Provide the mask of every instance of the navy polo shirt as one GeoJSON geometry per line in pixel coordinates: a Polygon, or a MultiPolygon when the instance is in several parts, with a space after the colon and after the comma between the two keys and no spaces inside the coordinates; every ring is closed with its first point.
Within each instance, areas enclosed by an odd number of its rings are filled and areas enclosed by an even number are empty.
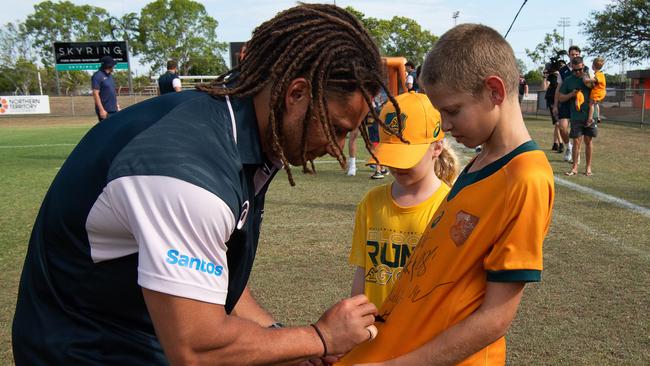
{"type": "MultiPolygon", "coordinates": [[[[91,79],[91,86],[93,90],[99,90],[99,94],[101,102],[105,110],[110,113],[117,112],[117,99],[115,83],[112,75],[102,70],[98,70],[93,75],[91,79]]],[[[98,112],[97,106],[95,106],[96,111],[98,112]]]]}
{"type": "Polygon", "coordinates": [[[230,109],[227,100],[198,91],[186,91],[156,97],[130,107],[112,117],[110,124],[97,124],[84,137],[65,162],[47,192],[34,225],[21,278],[13,327],[13,351],[17,365],[166,365],[167,361],[158,340],[142,294],[142,288],[224,306],[227,312],[231,312],[247,283],[257,247],[266,190],[278,168],[262,155],[252,98],[232,99],[230,109]]]}

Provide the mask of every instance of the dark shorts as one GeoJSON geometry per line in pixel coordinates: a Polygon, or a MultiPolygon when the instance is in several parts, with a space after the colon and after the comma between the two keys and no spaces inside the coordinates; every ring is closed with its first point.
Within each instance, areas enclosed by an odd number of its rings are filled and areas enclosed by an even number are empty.
{"type": "Polygon", "coordinates": [[[598,131],[597,126],[595,122],[588,126],[585,126],[585,122],[579,121],[570,121],[570,129],[569,138],[578,138],[582,136],[597,137],[598,131]]]}
{"type": "Polygon", "coordinates": [[[558,110],[558,119],[570,119],[571,115],[570,106],[569,102],[565,102],[563,103],[559,103],[558,110]]]}

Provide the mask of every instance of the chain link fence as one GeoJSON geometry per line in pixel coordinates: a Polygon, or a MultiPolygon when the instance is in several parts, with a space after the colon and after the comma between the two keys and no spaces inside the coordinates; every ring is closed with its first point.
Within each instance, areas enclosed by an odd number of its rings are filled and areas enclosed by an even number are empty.
{"type": "MultiPolygon", "coordinates": [[[[614,122],[631,123],[643,125],[650,125],[650,89],[607,89],[607,94],[600,106],[601,121],[609,123],[614,122]]],[[[529,97],[521,102],[522,111],[525,115],[546,116],[550,116],[550,112],[547,106],[545,98],[545,90],[530,91],[529,97]]]]}
{"type": "MultiPolygon", "coordinates": [[[[50,96],[50,116],[78,116],[95,115],[95,106],[93,96],[50,96]]],[[[129,106],[150,98],[154,95],[146,95],[121,95],[117,97],[120,107],[123,109],[129,106]]]]}

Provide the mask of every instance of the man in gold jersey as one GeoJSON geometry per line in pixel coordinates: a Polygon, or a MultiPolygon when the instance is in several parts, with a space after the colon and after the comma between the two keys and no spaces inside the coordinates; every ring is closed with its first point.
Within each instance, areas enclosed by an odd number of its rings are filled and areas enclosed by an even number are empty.
{"type": "Polygon", "coordinates": [[[542,244],[549,227],[554,197],[553,173],[545,155],[531,138],[525,126],[517,98],[518,72],[512,49],[502,36],[492,29],[483,25],[463,24],[452,29],[442,36],[428,55],[423,66],[421,80],[427,95],[441,114],[443,130],[470,149],[482,144],[482,150],[461,173],[447,197],[440,206],[406,265],[399,280],[379,311],[376,324],[378,329],[377,337],[356,347],[340,360],[340,365],[366,364],[377,365],[505,365],[505,335],[516,313],[526,282],[541,281],[542,261],[542,244]]]}

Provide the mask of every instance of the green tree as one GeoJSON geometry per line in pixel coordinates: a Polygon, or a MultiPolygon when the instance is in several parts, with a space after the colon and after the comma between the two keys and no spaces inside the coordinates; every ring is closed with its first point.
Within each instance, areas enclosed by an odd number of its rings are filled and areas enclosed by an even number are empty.
{"type": "Polygon", "coordinates": [[[27,95],[38,93],[38,69],[36,64],[23,58],[19,58],[13,65],[9,66],[4,65],[0,66],[0,89],[4,92],[8,92],[12,94],[27,95]]]}
{"type": "Polygon", "coordinates": [[[34,13],[28,15],[25,24],[25,31],[33,40],[34,45],[38,50],[43,65],[48,66],[54,64],[53,45],[54,41],[100,41],[110,37],[110,31],[109,14],[105,9],[88,5],[76,5],[69,1],[53,2],[48,0],[34,5],[34,13]]]}
{"type": "Polygon", "coordinates": [[[108,21],[109,23],[111,38],[115,40],[126,41],[130,41],[134,40],[138,38],[139,26],[139,19],[136,13],[128,13],[120,17],[110,17],[108,21]]]}
{"type": "Polygon", "coordinates": [[[563,37],[558,33],[556,29],[553,29],[553,32],[545,34],[543,41],[540,43],[532,50],[526,48],[525,51],[527,55],[535,65],[536,64],[540,65],[540,69],[543,69],[545,63],[549,60],[551,56],[555,56],[557,53],[563,49],[562,46],[563,37]]]}
{"type": "Polygon", "coordinates": [[[406,17],[394,16],[391,20],[378,19],[370,17],[366,17],[363,13],[351,7],[345,8],[361,21],[364,26],[369,32],[377,44],[383,56],[402,56],[416,64],[421,64],[426,54],[432,47],[438,38],[427,30],[423,29],[415,20],[406,17]]]}
{"type": "Polygon", "coordinates": [[[531,70],[525,74],[524,77],[526,81],[529,85],[538,85],[542,83],[543,78],[542,73],[538,70],[531,70]]]}
{"type": "Polygon", "coordinates": [[[614,4],[610,4],[601,12],[595,11],[591,12],[587,21],[580,24],[586,30],[582,33],[587,36],[588,44],[587,51],[591,54],[598,54],[618,58],[622,58],[631,63],[639,63],[650,58],[650,2],[646,0],[617,0],[614,4]]]}
{"type": "Polygon", "coordinates": [[[527,68],[523,60],[516,58],[517,67],[521,75],[526,74],[527,68]]]}
{"type": "Polygon", "coordinates": [[[30,37],[27,36],[24,30],[24,23],[7,23],[0,31],[0,44],[4,44],[0,51],[0,83],[2,91],[27,95],[37,92],[38,86],[38,69],[36,63],[37,56],[34,50],[30,37]]]}
{"type": "Polygon", "coordinates": [[[157,0],[143,7],[140,14],[138,42],[133,46],[142,56],[142,60],[152,64],[152,73],[161,70],[169,58],[178,60],[180,74],[187,75],[192,65],[200,65],[202,60],[210,60],[223,68],[212,74],[225,71],[225,63],[222,54],[227,48],[225,43],[217,41],[216,31],[218,23],[214,18],[210,17],[202,4],[191,0],[157,0]]]}

